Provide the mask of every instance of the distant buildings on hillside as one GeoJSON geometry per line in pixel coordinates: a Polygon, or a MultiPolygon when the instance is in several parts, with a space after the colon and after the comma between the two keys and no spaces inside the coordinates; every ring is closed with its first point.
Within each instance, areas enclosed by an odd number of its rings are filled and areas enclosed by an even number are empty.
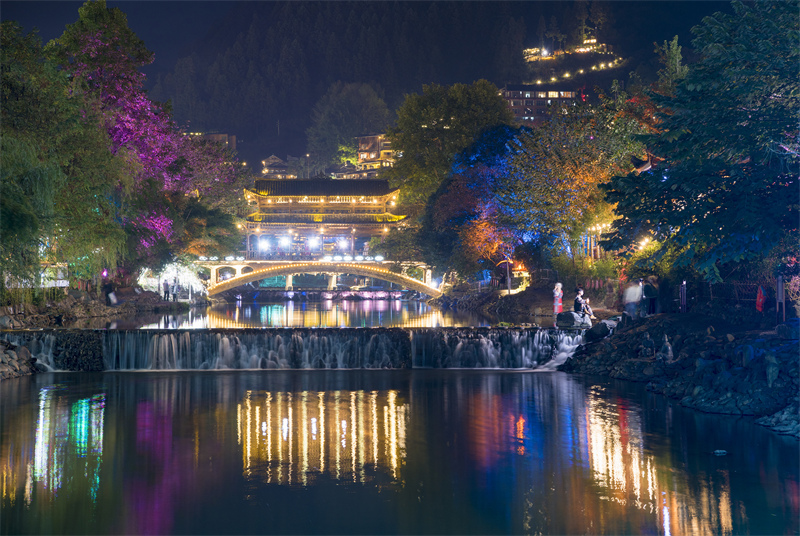
{"type": "MultiPolygon", "coordinates": [[[[357,160],[355,164],[349,162],[334,168],[327,173],[333,179],[351,180],[366,179],[376,179],[380,170],[394,165],[395,155],[391,147],[391,143],[384,134],[357,137],[357,160]]],[[[304,178],[311,178],[303,171],[308,163],[301,158],[287,156],[287,162],[274,155],[262,161],[261,176],[266,179],[297,179],[299,174],[304,178]]]]}
{"type": "Polygon", "coordinates": [[[236,136],[231,134],[214,132],[210,133],[198,132],[192,132],[188,134],[194,137],[198,137],[204,139],[221,143],[229,147],[231,150],[236,151],[236,136]]]}
{"type": "Polygon", "coordinates": [[[561,85],[548,85],[536,84],[528,85],[521,84],[517,85],[506,85],[500,92],[501,96],[506,100],[509,107],[517,120],[522,123],[531,125],[541,122],[550,112],[553,107],[568,106],[574,105],[578,101],[585,100],[583,93],[579,90],[561,85]]]}

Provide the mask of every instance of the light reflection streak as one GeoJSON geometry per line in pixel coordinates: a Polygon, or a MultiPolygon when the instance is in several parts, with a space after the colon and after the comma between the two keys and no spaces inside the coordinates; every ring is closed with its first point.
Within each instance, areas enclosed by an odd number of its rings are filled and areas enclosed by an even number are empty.
{"type": "Polygon", "coordinates": [[[402,402],[397,391],[381,391],[287,392],[262,393],[250,391],[245,396],[244,403],[237,406],[240,414],[236,419],[243,423],[239,441],[245,459],[243,465],[244,475],[250,479],[260,479],[269,483],[306,486],[313,485],[317,476],[325,473],[339,481],[365,482],[375,477],[375,471],[382,471],[394,481],[402,483],[402,472],[409,415],[408,405],[402,402]],[[376,411],[379,405],[384,409],[384,421],[379,424],[376,411]],[[271,438],[274,434],[278,439],[278,444],[273,446],[271,438]],[[277,475],[271,472],[273,466],[277,466],[277,475]],[[371,444],[372,456],[366,454],[371,444]]]}
{"type": "Polygon", "coordinates": [[[104,431],[106,394],[99,394],[71,401],[66,390],[57,385],[50,385],[40,389],[32,448],[29,456],[22,455],[6,456],[12,452],[5,449],[0,471],[0,485],[3,498],[16,499],[17,487],[22,487],[24,502],[30,506],[35,496],[47,495],[51,500],[58,498],[62,488],[72,493],[87,494],[92,505],[96,503],[104,451],[104,431]],[[24,475],[24,484],[18,481],[17,475],[24,475]]]}
{"type": "Polygon", "coordinates": [[[240,315],[238,307],[231,316],[209,308],[205,321],[202,325],[186,326],[181,327],[197,327],[217,329],[236,329],[258,327],[317,327],[321,328],[373,326],[419,328],[463,325],[445,316],[440,310],[431,308],[424,304],[411,314],[407,309],[402,309],[403,302],[395,300],[391,306],[382,301],[344,302],[323,301],[318,305],[326,309],[313,308],[302,310],[295,309],[292,301],[284,305],[262,305],[257,314],[248,313],[250,305],[245,307],[245,313],[240,315]]]}
{"type": "Polygon", "coordinates": [[[612,402],[592,391],[587,398],[586,413],[590,466],[595,482],[604,488],[608,500],[624,505],[630,504],[640,509],[656,514],[665,534],[693,534],[716,533],[730,536],[734,526],[730,501],[730,486],[726,475],[719,481],[711,477],[708,482],[703,482],[695,492],[687,481],[675,481],[685,477],[673,472],[659,469],[662,465],[642,445],[643,432],[640,415],[612,402]],[[685,494],[698,496],[686,499],[685,494]]]}

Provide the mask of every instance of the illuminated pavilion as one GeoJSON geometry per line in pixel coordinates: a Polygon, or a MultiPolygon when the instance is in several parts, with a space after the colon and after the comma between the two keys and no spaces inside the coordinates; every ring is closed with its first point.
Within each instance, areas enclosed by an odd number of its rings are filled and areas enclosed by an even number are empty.
{"type": "Polygon", "coordinates": [[[324,178],[308,179],[261,179],[255,181],[253,188],[244,190],[247,201],[253,211],[247,217],[247,258],[292,257],[313,257],[324,254],[336,254],[367,255],[366,245],[372,237],[385,235],[407,216],[393,214],[399,190],[391,188],[386,180],[335,180],[324,178]]]}

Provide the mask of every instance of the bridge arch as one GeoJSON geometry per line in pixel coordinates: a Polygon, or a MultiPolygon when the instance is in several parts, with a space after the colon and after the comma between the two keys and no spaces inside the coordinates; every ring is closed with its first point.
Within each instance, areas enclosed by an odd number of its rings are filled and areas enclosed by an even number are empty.
{"type": "Polygon", "coordinates": [[[207,289],[209,297],[248,283],[270,277],[282,275],[291,275],[303,273],[320,273],[349,274],[376,278],[397,284],[409,289],[437,298],[443,295],[440,291],[420,281],[390,271],[379,264],[362,264],[343,262],[298,262],[274,264],[267,267],[256,269],[249,273],[239,274],[235,277],[211,284],[207,289]]]}

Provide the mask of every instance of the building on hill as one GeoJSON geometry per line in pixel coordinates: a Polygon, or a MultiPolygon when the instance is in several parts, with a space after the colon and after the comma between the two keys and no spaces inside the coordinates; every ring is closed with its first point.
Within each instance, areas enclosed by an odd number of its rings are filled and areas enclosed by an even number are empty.
{"type": "Polygon", "coordinates": [[[262,168],[261,175],[267,179],[296,179],[297,177],[294,173],[290,172],[288,165],[285,161],[274,155],[262,161],[262,168]]]}
{"type": "Polygon", "coordinates": [[[378,134],[376,135],[362,136],[358,138],[358,162],[357,167],[362,170],[378,170],[384,167],[392,167],[395,161],[394,156],[394,152],[391,147],[391,142],[386,138],[385,134],[378,134]]]}
{"type": "Polygon", "coordinates": [[[544,84],[534,84],[528,85],[521,84],[517,85],[507,85],[501,90],[500,94],[507,102],[517,121],[521,123],[531,125],[539,123],[548,115],[553,107],[572,105],[579,101],[585,101],[585,97],[582,91],[564,85],[544,84]]]}
{"type": "Polygon", "coordinates": [[[232,151],[236,152],[236,136],[231,134],[223,133],[214,133],[192,132],[188,134],[194,137],[198,137],[204,139],[221,143],[229,147],[232,151]]]}
{"type": "Polygon", "coordinates": [[[369,238],[383,236],[407,216],[393,214],[399,190],[390,188],[386,180],[320,179],[257,179],[253,188],[245,189],[245,197],[252,210],[246,219],[246,245],[248,258],[314,258],[325,255],[366,255],[369,238]]]}
{"type": "Polygon", "coordinates": [[[357,137],[357,161],[355,165],[349,163],[339,166],[333,173],[333,177],[337,179],[376,179],[381,169],[393,166],[395,161],[394,152],[391,148],[391,142],[382,134],[357,137]]]}

